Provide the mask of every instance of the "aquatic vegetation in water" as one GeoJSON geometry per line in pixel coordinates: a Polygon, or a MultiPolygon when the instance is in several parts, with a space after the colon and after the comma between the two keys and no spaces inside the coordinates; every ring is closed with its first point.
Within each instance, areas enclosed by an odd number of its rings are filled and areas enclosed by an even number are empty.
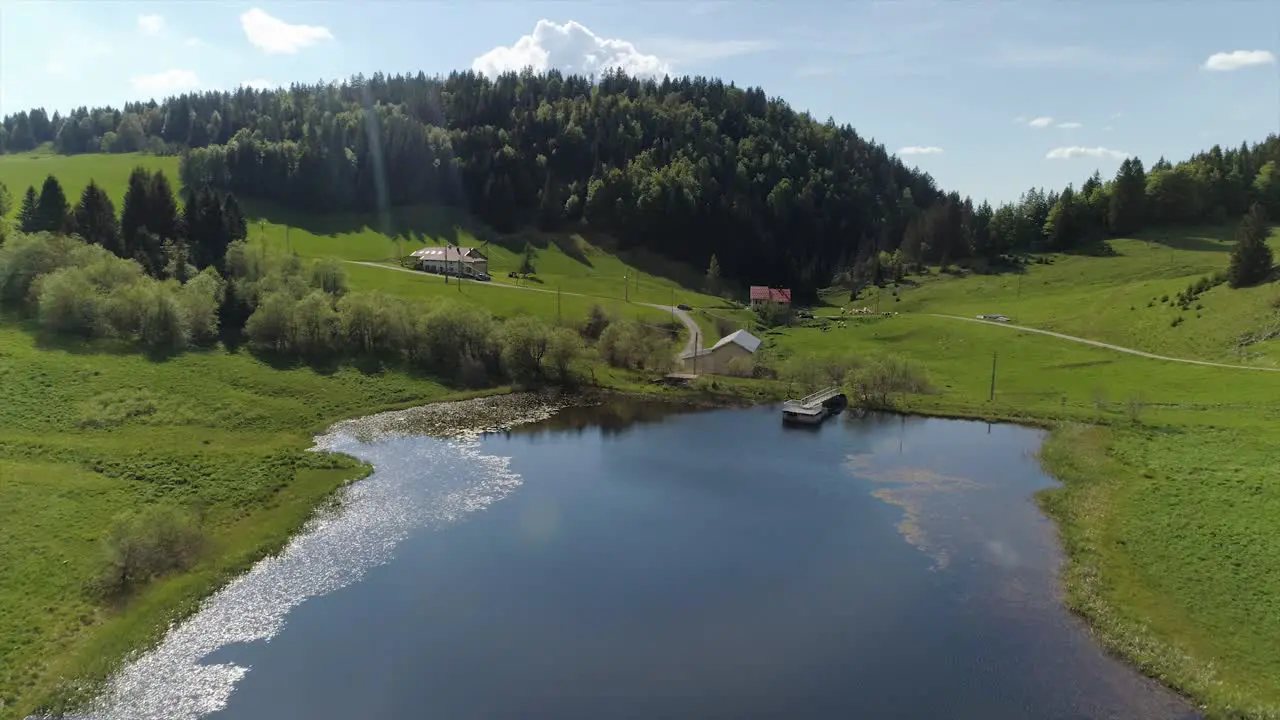
{"type": "Polygon", "coordinates": [[[980,488],[979,484],[969,479],[941,474],[927,469],[906,467],[883,468],[878,466],[870,454],[854,454],[847,458],[846,467],[854,475],[885,486],[872,491],[874,497],[903,509],[903,517],[896,527],[907,542],[933,558],[933,570],[945,569],[950,563],[952,551],[926,530],[923,524],[929,512],[927,502],[932,496],[942,493],[953,493],[980,488]]]}

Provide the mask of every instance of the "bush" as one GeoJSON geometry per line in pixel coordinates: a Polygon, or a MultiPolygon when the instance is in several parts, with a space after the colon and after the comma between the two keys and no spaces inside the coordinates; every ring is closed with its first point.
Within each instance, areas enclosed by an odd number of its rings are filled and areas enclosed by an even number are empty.
{"type": "Polygon", "coordinates": [[[585,322],[581,330],[581,335],[588,340],[593,342],[598,340],[606,329],[609,327],[611,320],[604,310],[598,305],[593,305],[585,322]]]}
{"type": "Polygon", "coordinates": [[[603,359],[610,365],[621,368],[665,372],[670,370],[673,365],[673,350],[668,332],[653,328],[631,321],[612,323],[602,335],[598,344],[598,350],[603,359]]]}
{"type": "Polygon", "coordinates": [[[574,381],[573,368],[583,356],[585,349],[581,340],[576,334],[565,328],[559,327],[551,330],[548,340],[548,347],[545,360],[553,368],[556,377],[560,382],[568,384],[574,381]]]}
{"type": "Polygon", "coordinates": [[[852,373],[849,384],[854,388],[857,397],[863,404],[878,407],[892,407],[892,394],[920,394],[932,392],[932,386],[923,368],[904,358],[887,357],[872,360],[867,362],[852,373]]]}
{"type": "Polygon", "coordinates": [[[499,333],[502,365],[510,378],[520,382],[532,382],[542,377],[542,359],[548,353],[549,333],[545,325],[531,316],[523,315],[508,320],[502,327],[499,333]]]}
{"type": "Polygon", "coordinates": [[[59,269],[41,277],[36,281],[35,290],[37,297],[38,315],[41,326],[50,331],[92,337],[99,331],[101,312],[99,298],[83,269],[70,267],[59,269]]]}
{"type": "Polygon", "coordinates": [[[118,518],[105,540],[103,562],[97,574],[90,583],[90,590],[103,599],[114,599],[128,595],[157,577],[192,567],[198,559],[205,545],[205,535],[197,517],[166,506],[155,506],[133,516],[118,518]]]}
{"type": "Polygon", "coordinates": [[[312,265],[310,279],[311,286],[331,295],[338,296],[346,295],[348,289],[346,273],[340,261],[332,258],[327,258],[317,261],[312,265]]]}
{"type": "Polygon", "coordinates": [[[219,325],[218,311],[224,300],[225,294],[225,282],[215,269],[210,267],[199,273],[183,286],[179,294],[179,298],[192,340],[198,343],[209,343],[218,337],[219,325]]]}

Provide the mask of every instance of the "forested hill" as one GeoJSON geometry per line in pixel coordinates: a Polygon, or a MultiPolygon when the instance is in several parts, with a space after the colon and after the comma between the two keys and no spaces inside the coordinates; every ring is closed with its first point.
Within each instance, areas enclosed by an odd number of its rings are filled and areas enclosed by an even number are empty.
{"type": "Polygon", "coordinates": [[[624,247],[639,245],[701,268],[715,255],[723,275],[746,283],[791,285],[802,298],[846,272],[884,263],[953,262],[963,258],[1042,250],[1068,250],[1113,235],[1127,235],[1153,227],[1233,221],[1255,201],[1280,219],[1280,137],[1226,151],[1216,146],[1174,166],[1162,159],[1146,169],[1138,158],[1126,160],[1112,179],[1096,174],[1062,190],[1031,189],[1016,202],[996,208],[938,190],[933,181],[846,126],[820,123],[757,88],[743,89],[708,78],[643,80],[615,72],[593,81],[556,72],[508,74],[492,79],[466,71],[443,77],[381,75],[271,91],[248,89],[187,95],[117,108],[79,109],[64,117],[37,109],[3,118],[0,150],[24,151],[48,141],[61,153],[146,151],[184,154],[181,180],[189,187],[206,185],[312,212],[371,211],[386,206],[441,204],[463,207],[503,232],[534,224],[545,229],[584,228],[613,235],[624,247]]]}
{"type": "Polygon", "coordinates": [[[545,74],[508,74],[492,80],[467,71],[440,78],[373,75],[338,84],[296,85],[287,90],[181,95],[160,103],[129,104],[122,111],[78,109],[68,117],[51,119],[41,110],[5,118],[5,147],[15,152],[49,140],[62,153],[191,149],[183,166],[183,180],[189,187],[204,181],[246,197],[266,198],[315,212],[376,209],[383,191],[390,205],[430,203],[464,206],[501,231],[535,223],[548,230],[579,223],[703,268],[716,253],[724,275],[745,281],[811,287],[827,283],[836,267],[852,263],[859,252],[897,247],[909,218],[943,198],[928,175],[908,168],[879,145],[861,138],[852,128],[820,123],[763,93],[704,78],[667,79],[657,83],[612,73],[595,82],[553,71],[545,74]]]}

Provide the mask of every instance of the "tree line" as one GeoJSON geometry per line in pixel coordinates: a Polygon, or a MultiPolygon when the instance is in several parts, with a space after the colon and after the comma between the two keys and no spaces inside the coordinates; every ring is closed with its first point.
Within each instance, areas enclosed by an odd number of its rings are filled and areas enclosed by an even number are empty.
{"type": "Polygon", "coordinates": [[[717,257],[717,275],[746,284],[790,285],[802,300],[840,276],[896,253],[904,264],[942,264],[1040,251],[1071,251],[1102,239],[1177,225],[1219,223],[1242,216],[1255,201],[1274,217],[1280,212],[1280,137],[1225,150],[1216,146],[1174,166],[1162,158],[1147,170],[1138,158],[1126,159],[1111,179],[1097,173],[1059,190],[1029,189],[1018,201],[995,206],[937,188],[931,176],[907,165],[847,125],[819,121],[756,88],[741,88],[710,78],[639,79],[614,71],[595,81],[554,71],[488,77],[461,71],[442,77],[380,74],[276,90],[195,93],[114,108],[78,109],[63,117],[36,110],[4,117],[0,150],[23,150],[48,141],[61,153],[139,150],[182,153],[181,179],[186,187],[210,187],[313,212],[367,212],[400,205],[437,204],[463,207],[503,232],[533,223],[545,229],[582,229],[610,234],[624,247],[641,246],[701,268],[717,257]]]}
{"type": "MultiPolygon", "coordinates": [[[[246,238],[247,231],[244,216],[233,194],[209,188],[186,189],[181,210],[168,180],[162,171],[152,172],[140,166],[132,170],[119,216],[108,194],[92,179],[84,189],[75,205],[70,205],[60,182],[53,174],[46,177],[39,192],[31,185],[25,190],[18,212],[18,227],[21,232],[77,235],[90,244],[99,246],[122,258],[136,260],[149,275],[159,278],[173,278],[183,281],[199,270],[210,266],[221,272],[227,248],[233,241],[246,238]]],[[[0,185],[0,196],[8,196],[7,191],[0,185]]]]}

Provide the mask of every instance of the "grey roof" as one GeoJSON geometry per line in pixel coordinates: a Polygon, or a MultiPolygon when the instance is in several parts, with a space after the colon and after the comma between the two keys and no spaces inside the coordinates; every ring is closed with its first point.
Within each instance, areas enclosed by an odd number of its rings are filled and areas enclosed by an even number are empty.
{"type": "Polygon", "coordinates": [[[734,343],[740,346],[749,352],[754,353],[759,347],[762,341],[745,330],[740,329],[719,340],[711,349],[712,351],[730,343],[734,343]]]}
{"type": "Polygon", "coordinates": [[[411,253],[411,257],[433,260],[442,260],[448,262],[472,262],[486,259],[483,255],[473,248],[448,246],[434,246],[420,249],[411,253]]]}

